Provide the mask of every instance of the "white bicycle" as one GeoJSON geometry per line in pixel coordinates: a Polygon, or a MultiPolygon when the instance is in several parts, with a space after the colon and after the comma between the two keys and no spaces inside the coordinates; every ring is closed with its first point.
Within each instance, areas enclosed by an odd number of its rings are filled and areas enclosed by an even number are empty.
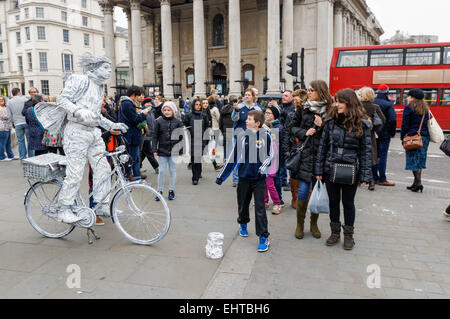
{"type": "MultiPolygon", "coordinates": [[[[121,165],[126,165],[129,161],[129,155],[125,154],[125,146],[121,145],[115,151],[97,155],[111,157],[113,164],[112,172],[102,182],[115,176],[115,181],[109,194],[115,193],[110,205],[110,211],[113,222],[121,233],[131,242],[142,245],[151,245],[161,240],[168,232],[171,220],[168,205],[164,198],[155,190],[143,181],[128,182],[122,172],[121,165]],[[160,201],[154,201],[157,196],[160,201]]],[[[76,227],[85,228],[87,232],[89,244],[93,244],[93,238],[101,239],[92,228],[96,219],[95,211],[98,205],[91,210],[87,205],[78,191],[73,209],[76,215],[82,217],[82,220],[74,224],[62,223],[54,219],[60,207],[57,202],[65,174],[64,156],[50,153],[28,159],[23,161],[24,167],[24,175],[28,180],[30,187],[25,196],[24,204],[27,218],[34,229],[44,236],[50,238],[62,238],[71,233],[76,227]],[[38,181],[33,184],[34,179],[38,181]]],[[[92,192],[89,197],[93,196],[92,192]]]]}

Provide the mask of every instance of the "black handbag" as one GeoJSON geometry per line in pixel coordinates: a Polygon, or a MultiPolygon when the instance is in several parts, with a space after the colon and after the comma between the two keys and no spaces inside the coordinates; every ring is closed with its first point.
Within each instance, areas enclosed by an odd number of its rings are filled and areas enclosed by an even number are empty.
{"type": "MultiPolygon", "coordinates": [[[[337,163],[332,163],[332,169],[330,179],[332,183],[348,185],[354,185],[356,182],[356,175],[358,166],[357,164],[337,163]]],[[[334,126],[330,135],[331,141],[331,154],[333,154],[334,148],[334,144],[333,137],[334,126]]],[[[345,135],[344,138],[345,141],[345,135]]]]}
{"type": "Polygon", "coordinates": [[[442,143],[440,147],[440,150],[446,154],[446,155],[450,157],[450,134],[442,143]]]}
{"type": "Polygon", "coordinates": [[[286,168],[291,171],[296,172],[299,170],[300,166],[302,153],[307,143],[309,142],[310,136],[305,140],[305,141],[301,147],[297,147],[295,154],[294,154],[287,159],[286,164],[286,168]]]}

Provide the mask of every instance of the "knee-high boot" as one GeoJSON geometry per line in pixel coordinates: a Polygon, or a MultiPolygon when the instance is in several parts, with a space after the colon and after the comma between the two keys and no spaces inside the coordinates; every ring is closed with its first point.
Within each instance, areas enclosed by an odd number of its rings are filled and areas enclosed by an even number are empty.
{"type": "Polygon", "coordinates": [[[290,181],[292,197],[292,203],[291,201],[292,208],[296,209],[297,207],[298,190],[299,186],[299,180],[291,178],[290,181]]]}
{"type": "Polygon", "coordinates": [[[321,234],[317,224],[319,216],[319,214],[311,214],[310,219],[310,230],[313,236],[313,237],[318,239],[321,238],[321,234]]]}
{"type": "Polygon", "coordinates": [[[298,239],[303,239],[304,235],[304,222],[307,208],[308,202],[307,200],[299,200],[298,199],[296,208],[297,214],[297,227],[295,233],[295,237],[298,239]]]}

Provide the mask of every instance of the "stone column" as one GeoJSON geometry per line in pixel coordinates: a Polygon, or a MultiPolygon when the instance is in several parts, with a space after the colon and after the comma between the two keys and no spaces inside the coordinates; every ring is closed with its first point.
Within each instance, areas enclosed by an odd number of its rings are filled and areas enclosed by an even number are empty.
{"type": "Polygon", "coordinates": [[[294,30],[293,32],[294,24],[294,11],[293,0],[283,0],[283,45],[282,62],[283,76],[286,80],[286,90],[293,90],[293,81],[296,79],[287,73],[287,70],[290,69],[286,64],[291,60],[288,60],[287,56],[292,54],[294,50],[294,30]]]}
{"type": "Polygon", "coordinates": [[[317,12],[318,14],[317,19],[320,23],[317,24],[317,71],[316,78],[319,80],[323,80],[329,83],[329,71],[333,49],[333,3],[328,0],[326,1],[322,1],[317,3],[318,8],[317,12]]]}
{"type": "Polygon", "coordinates": [[[113,91],[112,87],[116,86],[116,58],[115,51],[114,22],[113,18],[114,6],[110,1],[105,1],[103,2],[99,2],[103,12],[104,18],[105,50],[105,55],[112,61],[111,68],[112,72],[110,78],[107,83],[108,93],[110,96],[113,91]]]}
{"type": "Polygon", "coordinates": [[[133,60],[134,85],[143,86],[143,68],[144,70],[143,61],[142,43],[141,26],[141,15],[140,0],[130,0],[131,10],[131,20],[132,28],[134,31],[132,34],[133,60]]]}
{"type": "Polygon", "coordinates": [[[343,34],[344,30],[343,23],[343,9],[341,5],[336,3],[334,11],[334,47],[342,47],[343,45],[343,34]]]}
{"type": "Polygon", "coordinates": [[[134,84],[134,79],[133,60],[133,55],[132,36],[132,32],[133,30],[131,22],[131,10],[125,8],[124,12],[125,12],[127,16],[128,26],[128,54],[129,68],[129,72],[130,84],[134,84]]]}
{"type": "Polygon", "coordinates": [[[279,0],[268,0],[268,52],[267,56],[268,60],[268,79],[269,77],[267,94],[280,93],[280,30],[279,26],[280,20],[280,9],[279,0]]]}
{"type": "Polygon", "coordinates": [[[348,46],[348,15],[346,11],[344,9],[343,11],[343,46],[348,46]]]}
{"type": "Polygon", "coordinates": [[[147,67],[146,72],[148,75],[148,79],[150,83],[155,83],[155,55],[154,32],[154,16],[155,15],[152,14],[145,16],[146,26],[146,32],[147,46],[145,49],[147,53],[146,55],[147,57],[147,67]]]}
{"type": "Polygon", "coordinates": [[[161,22],[162,44],[163,75],[163,79],[164,95],[166,99],[174,99],[173,86],[168,86],[174,82],[172,70],[173,62],[172,32],[172,20],[171,13],[170,0],[160,0],[161,6],[161,22]]]}
{"type": "Polygon", "coordinates": [[[195,91],[195,95],[200,97],[206,96],[205,81],[206,83],[206,49],[205,36],[204,13],[204,9],[203,0],[193,0],[193,19],[194,53],[195,91]]]}
{"type": "MultiPolygon", "coordinates": [[[[241,96],[241,84],[235,81],[241,80],[241,39],[240,16],[240,0],[229,0],[229,84],[230,86],[229,95],[241,96]]],[[[197,65],[194,66],[197,68],[197,65]]],[[[197,91],[197,84],[196,89],[197,91]]]]}

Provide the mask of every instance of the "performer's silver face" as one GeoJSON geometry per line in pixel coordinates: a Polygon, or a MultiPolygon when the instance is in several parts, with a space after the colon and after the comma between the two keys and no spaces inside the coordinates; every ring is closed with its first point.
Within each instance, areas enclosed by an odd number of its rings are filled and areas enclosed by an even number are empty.
{"type": "Polygon", "coordinates": [[[112,71],[111,69],[111,65],[108,63],[103,63],[100,67],[93,71],[93,74],[102,79],[109,79],[110,76],[112,71]]]}

